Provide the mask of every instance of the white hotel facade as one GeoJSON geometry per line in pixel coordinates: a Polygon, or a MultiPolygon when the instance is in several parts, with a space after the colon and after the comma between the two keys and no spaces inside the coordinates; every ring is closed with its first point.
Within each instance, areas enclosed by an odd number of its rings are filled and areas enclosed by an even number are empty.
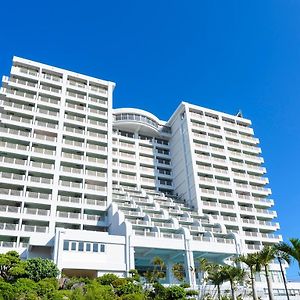
{"type": "MultiPolygon", "coordinates": [[[[235,255],[258,251],[265,245],[271,245],[282,240],[281,236],[276,234],[280,224],[272,220],[276,217],[267,180],[258,138],[254,137],[251,121],[239,115],[234,116],[182,102],[168,121],[162,121],[149,112],[131,108],[112,109],[114,83],[79,74],[14,56],[9,78],[4,75],[0,96],[0,251],[17,250],[24,258],[39,256],[52,259],[65,274],[96,276],[110,271],[123,276],[131,269],[146,270],[154,256],[161,256],[167,264],[167,283],[174,282],[171,272],[172,265],[177,262],[185,263],[187,281],[194,285],[199,282],[194,270],[200,257],[205,257],[211,261],[220,262],[235,255]]],[[[272,267],[273,287],[283,291],[282,279],[278,267],[275,263],[272,267]]]]}

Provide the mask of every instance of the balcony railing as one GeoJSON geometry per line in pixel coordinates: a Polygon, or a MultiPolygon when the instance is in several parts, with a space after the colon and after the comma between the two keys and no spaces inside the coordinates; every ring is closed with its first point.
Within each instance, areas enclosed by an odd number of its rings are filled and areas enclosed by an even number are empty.
{"type": "Polygon", "coordinates": [[[26,225],[22,225],[22,230],[28,232],[44,233],[48,233],[49,229],[47,226],[42,226],[26,225]]]}

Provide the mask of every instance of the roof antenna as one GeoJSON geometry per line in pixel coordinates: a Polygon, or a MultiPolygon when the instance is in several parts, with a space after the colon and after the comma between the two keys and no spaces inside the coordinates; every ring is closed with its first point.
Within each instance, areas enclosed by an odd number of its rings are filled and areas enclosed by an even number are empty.
{"type": "Polygon", "coordinates": [[[241,110],[240,108],[236,116],[239,117],[243,118],[243,115],[241,110]]]}

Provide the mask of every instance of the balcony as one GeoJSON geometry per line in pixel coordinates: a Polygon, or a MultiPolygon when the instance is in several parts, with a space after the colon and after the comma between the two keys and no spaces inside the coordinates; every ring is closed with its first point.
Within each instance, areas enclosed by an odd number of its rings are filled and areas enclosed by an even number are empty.
{"type": "Polygon", "coordinates": [[[12,110],[13,112],[15,108],[16,109],[22,111],[32,111],[34,107],[35,106],[31,106],[23,104],[19,104],[15,102],[13,102],[3,101],[3,106],[7,107],[12,108],[12,110]]]}
{"type": "Polygon", "coordinates": [[[32,183],[36,183],[49,185],[51,184],[52,186],[53,180],[54,179],[42,177],[33,176],[29,176],[29,181],[32,183]]]}
{"type": "Polygon", "coordinates": [[[32,100],[36,97],[36,94],[28,92],[12,89],[2,89],[3,92],[7,94],[8,97],[10,97],[10,95],[16,96],[16,100],[19,97],[20,100],[24,100],[24,98],[32,100]]]}
{"type": "Polygon", "coordinates": [[[19,150],[27,151],[28,150],[28,146],[27,145],[12,143],[8,142],[0,141],[0,147],[12,149],[19,150]]]}
{"type": "Polygon", "coordinates": [[[50,210],[35,208],[24,208],[24,213],[27,214],[41,216],[49,216],[50,214],[50,210]]]}
{"type": "Polygon", "coordinates": [[[57,217],[71,219],[80,219],[81,214],[76,212],[69,212],[61,211],[57,211],[56,214],[57,217]]]}
{"type": "Polygon", "coordinates": [[[87,198],[86,200],[85,198],[85,203],[88,205],[96,206],[100,207],[98,206],[106,206],[107,204],[108,203],[104,200],[92,199],[87,198]]]}
{"type": "Polygon", "coordinates": [[[49,231],[49,227],[45,226],[27,225],[22,225],[22,231],[28,232],[43,233],[48,233],[49,231]]]}
{"type": "Polygon", "coordinates": [[[25,175],[18,174],[14,173],[4,172],[0,172],[0,177],[4,179],[14,180],[23,181],[25,177],[25,175]]]}
{"type": "MultiPolygon", "coordinates": [[[[2,114],[1,115],[1,119],[4,120],[12,121],[17,123],[17,126],[20,126],[20,122],[21,123],[30,124],[31,124],[32,120],[31,118],[27,118],[19,116],[14,115],[2,114]]],[[[22,125],[24,124],[21,124],[22,125]]]]}
{"type": "Polygon", "coordinates": [[[14,206],[4,205],[0,205],[0,212],[11,213],[19,213],[20,211],[20,207],[14,206]]]}
{"type": "Polygon", "coordinates": [[[23,188],[22,190],[12,189],[4,188],[0,188],[0,194],[10,196],[21,196],[23,192],[23,188]]]}
{"type": "Polygon", "coordinates": [[[59,195],[58,197],[58,201],[72,203],[81,203],[81,198],[77,197],[67,196],[63,195],[59,195]]]}
{"type": "Polygon", "coordinates": [[[34,134],[34,138],[38,140],[40,140],[50,142],[52,143],[57,141],[57,138],[54,136],[45,135],[41,134],[34,134]]]}
{"type": "Polygon", "coordinates": [[[28,191],[26,193],[26,197],[40,200],[51,200],[52,196],[52,194],[36,192],[28,191]]]}
{"type": "Polygon", "coordinates": [[[3,230],[14,231],[18,230],[18,224],[8,223],[0,223],[0,230],[3,230]]]}
{"type": "Polygon", "coordinates": [[[35,161],[31,161],[30,164],[31,167],[36,168],[49,170],[53,170],[54,168],[54,162],[53,164],[41,162],[35,161]]]}
{"type": "Polygon", "coordinates": [[[29,137],[30,135],[30,131],[28,131],[18,130],[10,128],[0,127],[0,132],[9,134],[10,135],[15,135],[21,138],[24,137],[29,137]]]}

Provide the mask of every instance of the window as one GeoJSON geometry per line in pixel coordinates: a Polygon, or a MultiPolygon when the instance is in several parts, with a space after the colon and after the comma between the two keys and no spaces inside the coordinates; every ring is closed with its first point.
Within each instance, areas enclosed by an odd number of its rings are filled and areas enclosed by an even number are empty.
{"type": "Polygon", "coordinates": [[[86,243],[86,250],[87,252],[91,251],[91,244],[90,243],[86,243]]]}
{"type": "Polygon", "coordinates": [[[63,250],[68,251],[69,249],[69,241],[65,240],[64,241],[63,246],[63,250]]]}
{"type": "Polygon", "coordinates": [[[98,244],[97,243],[93,243],[93,252],[98,252],[98,244]]]}
{"type": "Polygon", "coordinates": [[[82,251],[81,252],[84,250],[84,243],[83,242],[79,242],[78,247],[78,251],[82,251]]]}
{"type": "Polygon", "coordinates": [[[71,245],[71,249],[72,251],[76,251],[76,242],[72,242],[71,245]]]}
{"type": "Polygon", "coordinates": [[[101,244],[100,247],[100,252],[105,252],[105,245],[101,244]]]}

